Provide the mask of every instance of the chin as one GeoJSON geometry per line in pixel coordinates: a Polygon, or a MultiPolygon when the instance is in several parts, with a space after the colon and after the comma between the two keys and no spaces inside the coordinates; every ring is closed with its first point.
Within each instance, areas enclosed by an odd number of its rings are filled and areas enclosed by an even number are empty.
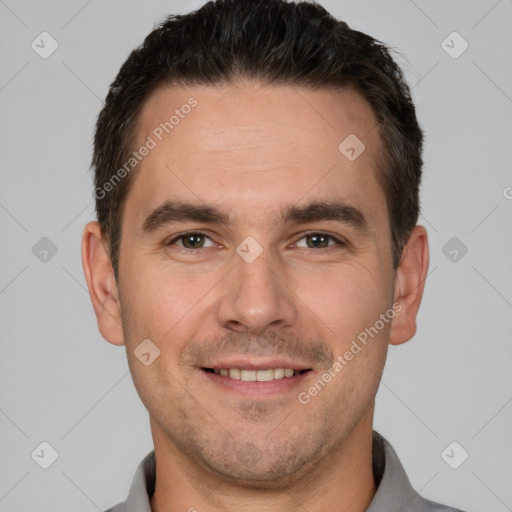
{"type": "Polygon", "coordinates": [[[244,443],[236,449],[232,446],[217,453],[208,452],[202,454],[203,463],[216,475],[236,485],[248,488],[264,490],[281,489],[293,486],[306,475],[311,476],[311,469],[323,455],[321,444],[316,448],[304,442],[275,446],[270,446],[260,449],[251,443],[244,443]]]}

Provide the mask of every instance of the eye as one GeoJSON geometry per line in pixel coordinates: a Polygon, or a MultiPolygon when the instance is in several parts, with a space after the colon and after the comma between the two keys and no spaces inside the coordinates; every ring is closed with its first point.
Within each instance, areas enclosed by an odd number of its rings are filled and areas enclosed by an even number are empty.
{"type": "Polygon", "coordinates": [[[175,244],[186,249],[198,249],[207,247],[204,244],[205,240],[209,240],[212,244],[208,247],[212,247],[214,244],[210,237],[201,232],[192,231],[182,234],[167,242],[165,245],[169,246],[175,244]],[[176,244],[178,241],[182,242],[176,244]]]}
{"type": "MultiPolygon", "coordinates": [[[[214,246],[215,244],[211,238],[202,232],[196,231],[192,231],[179,235],[164,244],[168,246],[176,245],[189,250],[200,249],[214,246]]],[[[342,246],[346,245],[344,242],[333,236],[325,233],[317,232],[311,232],[303,236],[296,244],[299,247],[311,249],[324,249],[338,245],[342,246]],[[306,245],[299,245],[300,240],[305,240],[306,245]]]]}
{"type": "Polygon", "coordinates": [[[306,248],[315,249],[321,249],[330,247],[334,245],[340,245],[342,246],[346,244],[334,236],[325,233],[317,232],[311,232],[302,237],[299,241],[302,240],[306,240],[306,248]],[[332,244],[328,243],[331,241],[335,242],[332,244]]]}

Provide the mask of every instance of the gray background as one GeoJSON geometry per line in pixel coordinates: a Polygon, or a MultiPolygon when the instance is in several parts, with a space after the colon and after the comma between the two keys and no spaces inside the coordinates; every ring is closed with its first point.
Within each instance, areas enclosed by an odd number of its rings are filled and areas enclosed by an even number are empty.
{"type": "MultiPolygon", "coordinates": [[[[84,222],[94,218],[91,176],[89,172],[93,127],[109,85],[126,56],[166,13],[190,11],[203,3],[199,1],[54,1],[0,0],[0,118],[2,186],[0,190],[0,221],[2,233],[0,301],[2,324],[0,391],[0,511],[101,511],[126,497],[137,464],[152,448],[147,414],[136,393],[129,374],[124,347],[114,347],[100,337],[86,288],[80,257],[80,239],[84,222]],[[43,30],[49,32],[60,46],[49,58],[43,59],[30,46],[43,30]],[[45,471],[30,456],[46,440],[58,453],[58,459],[45,471]],[[42,262],[41,246],[34,246],[45,236],[58,248],[42,262]]],[[[321,3],[352,26],[399,48],[426,136],[422,221],[430,234],[431,262],[416,338],[404,345],[391,348],[377,400],[375,428],[392,442],[415,488],[426,497],[473,512],[512,510],[511,463],[512,378],[511,374],[512,276],[512,180],[510,157],[512,126],[512,0],[453,1],[400,0],[388,1],[336,0],[321,3]],[[454,440],[470,454],[458,469],[452,469],[440,454],[454,440]],[[458,31],[470,47],[455,60],[447,54],[441,43],[454,31],[458,31]],[[452,237],[459,239],[443,249],[452,237]]],[[[449,452],[452,463],[461,459],[461,447],[449,452]]],[[[461,49],[461,40],[447,40],[454,52],[461,49]]]]}

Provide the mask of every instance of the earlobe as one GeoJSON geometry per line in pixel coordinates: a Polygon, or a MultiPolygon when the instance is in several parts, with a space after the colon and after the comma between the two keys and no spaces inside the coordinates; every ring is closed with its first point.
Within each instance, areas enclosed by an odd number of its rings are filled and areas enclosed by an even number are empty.
{"type": "Polygon", "coordinates": [[[395,298],[394,302],[400,304],[401,308],[393,320],[390,333],[389,343],[393,345],[399,345],[411,339],[416,332],[416,318],[422,298],[428,269],[429,261],[428,236],[425,227],[417,225],[412,231],[408,241],[403,251],[399,266],[396,272],[395,283],[395,298]]]}
{"type": "Polygon", "coordinates": [[[121,321],[121,311],[117,286],[115,280],[110,257],[98,222],[92,221],[85,225],[82,238],[82,263],[92,303],[100,332],[105,339],[114,345],[124,345],[124,340],[121,321]]]}

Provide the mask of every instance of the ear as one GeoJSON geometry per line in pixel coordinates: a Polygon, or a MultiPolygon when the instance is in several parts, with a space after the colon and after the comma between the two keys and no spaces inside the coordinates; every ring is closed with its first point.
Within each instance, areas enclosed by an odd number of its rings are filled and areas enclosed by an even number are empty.
{"type": "Polygon", "coordinates": [[[393,345],[399,345],[411,339],[417,331],[416,318],[422,297],[429,264],[428,236],[425,227],[417,225],[413,229],[409,239],[403,250],[401,260],[396,272],[395,283],[394,303],[400,304],[401,309],[397,306],[397,313],[392,322],[389,341],[393,345]]]}
{"type": "Polygon", "coordinates": [[[110,257],[98,222],[93,221],[85,225],[82,238],[82,263],[92,303],[97,319],[99,331],[106,340],[115,345],[124,345],[124,339],[121,321],[121,310],[118,292],[110,257]]]}

